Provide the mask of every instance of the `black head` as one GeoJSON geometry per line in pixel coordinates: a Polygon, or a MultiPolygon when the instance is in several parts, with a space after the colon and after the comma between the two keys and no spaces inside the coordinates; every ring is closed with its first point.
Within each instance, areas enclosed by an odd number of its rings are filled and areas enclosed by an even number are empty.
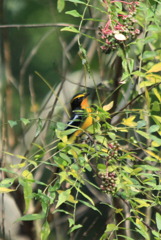
{"type": "Polygon", "coordinates": [[[90,94],[88,93],[80,93],[75,95],[74,95],[71,101],[71,106],[72,110],[79,109],[81,109],[81,104],[84,99],[90,94]]]}

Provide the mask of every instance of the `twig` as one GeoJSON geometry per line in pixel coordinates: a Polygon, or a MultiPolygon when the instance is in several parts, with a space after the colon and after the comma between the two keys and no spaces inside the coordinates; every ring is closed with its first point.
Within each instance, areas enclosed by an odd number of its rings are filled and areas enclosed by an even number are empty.
{"type": "MultiPolygon", "coordinates": [[[[8,24],[0,25],[0,28],[19,28],[17,29],[22,28],[39,28],[54,27],[73,27],[78,28],[79,26],[74,24],[58,23],[45,23],[41,24],[8,24]]],[[[92,30],[96,30],[98,28],[92,27],[81,26],[82,29],[92,30]]]]}

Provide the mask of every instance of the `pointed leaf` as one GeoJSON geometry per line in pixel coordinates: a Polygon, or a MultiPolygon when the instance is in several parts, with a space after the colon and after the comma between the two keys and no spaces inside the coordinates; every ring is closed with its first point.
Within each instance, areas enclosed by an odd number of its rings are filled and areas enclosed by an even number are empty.
{"type": "Polygon", "coordinates": [[[65,6],[65,1],[63,0],[58,0],[57,3],[57,9],[59,13],[62,12],[65,6]]]}
{"type": "Polygon", "coordinates": [[[8,122],[11,128],[12,128],[17,125],[17,121],[9,120],[8,121],[8,122]]]}
{"type": "Polygon", "coordinates": [[[125,118],[122,120],[122,124],[129,127],[134,127],[138,124],[137,123],[133,121],[136,117],[137,116],[130,116],[129,118],[125,118]]]}
{"type": "Polygon", "coordinates": [[[70,27],[65,27],[60,30],[63,31],[67,31],[76,33],[80,33],[79,30],[78,30],[72,26],[68,26],[70,27]]]}
{"type": "Polygon", "coordinates": [[[112,101],[108,104],[103,106],[103,110],[105,111],[108,111],[113,107],[114,101],[112,101]]]}
{"type": "Polygon", "coordinates": [[[4,187],[0,187],[0,193],[6,193],[16,191],[16,189],[11,189],[4,187]]]}
{"type": "Polygon", "coordinates": [[[22,124],[26,125],[30,123],[30,120],[25,118],[20,118],[20,120],[24,123],[22,124]]]}
{"type": "Polygon", "coordinates": [[[48,222],[46,220],[41,229],[41,240],[47,240],[50,233],[50,227],[48,222]]]}
{"type": "Polygon", "coordinates": [[[41,213],[39,214],[28,214],[21,217],[16,220],[16,222],[19,221],[32,221],[40,219],[43,219],[45,217],[45,213],[41,213]]]}
{"type": "Polygon", "coordinates": [[[80,15],[76,10],[73,10],[69,11],[65,12],[65,13],[74,17],[82,17],[81,13],[80,15]]]}
{"type": "Polygon", "coordinates": [[[156,72],[157,72],[161,71],[161,62],[159,63],[158,63],[154,65],[153,65],[151,69],[147,71],[147,73],[156,72]]]}

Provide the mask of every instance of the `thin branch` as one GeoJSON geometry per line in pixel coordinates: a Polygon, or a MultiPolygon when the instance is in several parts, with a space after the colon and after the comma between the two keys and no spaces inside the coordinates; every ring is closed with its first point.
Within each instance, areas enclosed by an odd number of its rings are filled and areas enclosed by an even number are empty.
{"type": "MultiPolygon", "coordinates": [[[[74,24],[58,23],[45,23],[41,24],[10,24],[0,25],[0,28],[19,28],[17,29],[22,28],[42,28],[46,27],[44,28],[49,27],[72,27],[79,28],[79,26],[74,24]]],[[[82,29],[92,30],[96,30],[98,28],[93,27],[81,26],[82,29]]]]}

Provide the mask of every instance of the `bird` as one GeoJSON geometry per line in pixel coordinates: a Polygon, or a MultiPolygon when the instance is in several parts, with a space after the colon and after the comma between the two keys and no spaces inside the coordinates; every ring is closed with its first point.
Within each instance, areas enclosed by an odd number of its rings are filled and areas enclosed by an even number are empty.
{"type": "Polygon", "coordinates": [[[92,110],[89,105],[88,100],[89,93],[77,93],[77,94],[73,96],[70,103],[72,112],[71,118],[67,124],[67,126],[65,130],[68,130],[74,128],[78,128],[75,132],[69,135],[68,136],[68,142],[70,143],[74,143],[78,137],[79,136],[90,126],[92,125],[93,121],[93,119],[91,115],[92,110]]]}

